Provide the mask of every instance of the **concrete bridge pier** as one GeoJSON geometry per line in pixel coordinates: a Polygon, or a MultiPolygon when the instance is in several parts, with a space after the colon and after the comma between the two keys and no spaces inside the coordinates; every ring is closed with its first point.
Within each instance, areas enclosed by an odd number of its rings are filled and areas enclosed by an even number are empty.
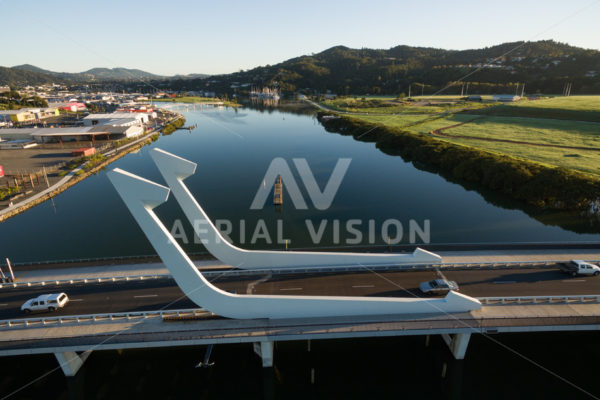
{"type": "Polygon", "coordinates": [[[467,350],[468,344],[472,333],[458,333],[456,334],[442,334],[442,337],[448,346],[455,359],[460,360],[464,359],[467,350]]]}
{"type": "Polygon", "coordinates": [[[261,342],[254,342],[253,344],[254,348],[254,352],[262,359],[262,364],[263,368],[268,368],[273,367],[273,342],[269,341],[265,341],[261,342]]]}
{"type": "Polygon", "coordinates": [[[73,351],[68,351],[66,352],[60,352],[54,353],[55,356],[65,376],[70,377],[74,377],[82,366],[85,361],[91,353],[91,351],[86,351],[80,354],[80,355],[73,351]]]}

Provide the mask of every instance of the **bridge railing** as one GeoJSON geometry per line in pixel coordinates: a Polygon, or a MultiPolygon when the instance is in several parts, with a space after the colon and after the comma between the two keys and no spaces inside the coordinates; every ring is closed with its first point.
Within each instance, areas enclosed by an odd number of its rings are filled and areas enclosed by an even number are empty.
{"type": "Polygon", "coordinates": [[[571,303],[600,303],[600,295],[561,295],[557,296],[515,296],[493,297],[482,297],[477,299],[483,304],[488,305],[522,304],[548,304],[571,303]]]}
{"type": "MultiPolygon", "coordinates": [[[[0,320],[0,328],[27,327],[39,327],[56,325],[89,323],[126,320],[124,321],[139,320],[151,318],[162,318],[162,320],[191,318],[214,315],[209,311],[202,308],[193,308],[189,309],[179,309],[143,311],[119,312],[77,315],[57,316],[44,316],[27,318],[0,320]]],[[[508,305],[561,304],[578,303],[583,304],[600,303],[600,294],[596,295],[573,295],[551,296],[516,296],[494,297],[481,297],[477,298],[483,305],[508,305]]]]}
{"type": "Polygon", "coordinates": [[[70,284],[87,284],[100,283],[121,282],[138,281],[162,279],[168,279],[172,277],[170,274],[155,274],[151,275],[125,276],[106,277],[88,278],[63,279],[53,280],[13,282],[5,283],[0,283],[0,288],[21,288],[26,287],[49,286],[55,285],[54,286],[70,284]]]}
{"type": "MultiPolygon", "coordinates": [[[[516,262],[488,263],[454,263],[432,264],[419,264],[409,265],[405,264],[385,265],[364,265],[342,266],[307,267],[247,270],[230,268],[206,271],[201,272],[207,277],[222,275],[233,276],[241,276],[271,274],[276,275],[306,273],[324,273],[357,272],[374,270],[375,271],[408,271],[446,269],[482,269],[537,268],[549,267],[561,263],[558,261],[516,262]]],[[[42,286],[57,286],[62,285],[106,283],[164,279],[172,279],[171,273],[161,274],[140,275],[128,276],[116,276],[89,278],[57,279],[50,279],[38,281],[31,281],[0,283],[0,288],[22,288],[42,286]]],[[[593,263],[600,263],[600,260],[586,260],[593,263]]]]}
{"type": "Polygon", "coordinates": [[[186,318],[210,315],[211,313],[201,308],[194,308],[192,309],[183,309],[163,310],[122,312],[59,316],[44,316],[18,319],[0,320],[0,328],[4,328],[55,325],[88,323],[121,320],[127,320],[125,321],[153,318],[186,318]]]}

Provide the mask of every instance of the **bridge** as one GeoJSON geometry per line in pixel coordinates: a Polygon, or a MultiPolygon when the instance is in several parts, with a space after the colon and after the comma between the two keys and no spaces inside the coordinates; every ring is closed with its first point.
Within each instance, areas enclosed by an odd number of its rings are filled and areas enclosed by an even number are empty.
{"type": "MultiPolygon", "coordinates": [[[[349,253],[332,254],[313,252],[250,252],[231,245],[207,246],[217,251],[220,260],[247,258],[252,261],[244,268],[239,264],[208,271],[193,264],[151,209],[166,201],[170,189],[125,172],[114,169],[108,176],[168,269],[168,273],[150,275],[84,276],[79,279],[51,279],[21,281],[0,286],[0,356],[53,353],[67,377],[75,375],[91,351],[115,349],[243,343],[252,343],[264,366],[273,366],[273,343],[278,341],[416,335],[442,335],[455,359],[464,359],[471,335],[514,332],[598,330],[600,326],[600,277],[568,277],[560,272],[556,259],[507,261],[443,263],[443,257],[423,250],[408,254],[373,255],[349,253]],[[18,309],[24,300],[49,291],[66,291],[72,300],[69,306],[54,313],[23,318],[18,309]],[[460,293],[451,292],[444,297],[424,297],[418,290],[419,283],[441,275],[460,283],[460,293]]],[[[188,217],[209,219],[182,184],[182,180],[193,172],[189,162],[159,151],[157,164],[188,217]]],[[[579,254],[567,250],[559,259],[582,258],[591,261],[600,260],[600,249],[587,249],[579,254]]],[[[208,239],[218,237],[218,231],[208,231],[208,239]]],[[[493,256],[479,253],[479,258],[491,260],[493,256]]]]}
{"type": "MultiPolygon", "coordinates": [[[[598,330],[600,323],[600,278],[570,278],[558,271],[556,264],[524,263],[520,265],[477,265],[446,268],[444,275],[459,282],[464,293],[478,298],[483,304],[480,310],[453,314],[383,315],[329,318],[233,319],[219,317],[191,302],[169,276],[142,279],[132,276],[118,280],[106,279],[99,283],[89,276],[86,282],[29,282],[29,286],[4,285],[0,292],[0,356],[54,353],[68,377],[74,375],[84,360],[78,355],[100,350],[241,343],[253,344],[266,367],[273,365],[273,343],[279,341],[333,339],[411,335],[442,335],[448,342],[453,355],[460,360],[465,356],[470,335],[516,332],[583,330],[598,330]],[[18,309],[24,300],[49,291],[66,291],[73,301],[65,308],[51,314],[41,314],[24,318],[18,309]]],[[[436,270],[420,266],[415,270],[366,271],[324,272],[275,272],[238,271],[239,275],[229,276],[227,271],[214,271],[206,275],[221,289],[236,293],[365,296],[419,296],[416,288],[419,282],[436,277],[436,270]]]]}

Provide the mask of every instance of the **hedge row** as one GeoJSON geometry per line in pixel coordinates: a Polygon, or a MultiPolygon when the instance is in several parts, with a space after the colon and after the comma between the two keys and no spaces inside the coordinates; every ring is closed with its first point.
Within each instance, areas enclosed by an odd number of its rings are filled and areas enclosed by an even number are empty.
{"type": "Polygon", "coordinates": [[[408,161],[418,162],[434,168],[448,176],[457,180],[474,183],[532,205],[547,209],[584,211],[593,214],[600,215],[600,180],[580,173],[562,168],[554,168],[527,161],[516,159],[446,142],[424,135],[419,135],[386,126],[367,123],[356,119],[344,117],[340,118],[322,119],[323,113],[318,118],[327,130],[347,135],[351,135],[360,140],[376,142],[377,147],[388,154],[399,155],[408,161]]]}

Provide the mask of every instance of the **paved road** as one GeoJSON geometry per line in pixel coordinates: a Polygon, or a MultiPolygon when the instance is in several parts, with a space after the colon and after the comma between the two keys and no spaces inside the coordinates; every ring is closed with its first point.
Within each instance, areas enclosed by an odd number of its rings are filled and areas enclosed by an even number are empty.
{"type": "MultiPolygon", "coordinates": [[[[33,282],[57,280],[134,276],[162,274],[170,274],[165,265],[152,259],[137,259],[126,263],[106,264],[107,261],[93,261],[62,264],[24,265],[12,266],[16,277],[19,282],[33,282]]],[[[573,259],[580,259],[594,262],[600,259],[600,249],[595,245],[567,248],[562,247],[554,248],[547,246],[543,248],[520,248],[517,243],[516,248],[502,249],[442,250],[434,250],[434,252],[443,257],[443,263],[491,263],[565,261],[573,259]]],[[[204,270],[233,268],[207,255],[205,259],[193,261],[198,268],[204,270]]],[[[380,248],[374,252],[383,250],[380,248]]]]}
{"type": "MultiPolygon", "coordinates": [[[[261,275],[238,277],[219,276],[211,280],[222,289],[237,293],[292,295],[394,296],[421,296],[418,287],[418,283],[438,277],[437,272],[432,270],[407,272],[379,272],[277,275],[272,277],[261,275]]],[[[66,315],[182,308],[192,308],[197,306],[187,299],[173,281],[166,280],[92,284],[46,288],[42,287],[17,289],[4,288],[0,290],[0,319],[23,317],[20,311],[21,304],[28,299],[43,293],[65,291],[73,301],[55,315],[66,315]]],[[[571,277],[562,273],[556,268],[514,268],[510,269],[464,270],[443,271],[446,277],[458,282],[463,293],[476,297],[531,295],[561,295],[600,294],[600,277],[571,277]]]]}

